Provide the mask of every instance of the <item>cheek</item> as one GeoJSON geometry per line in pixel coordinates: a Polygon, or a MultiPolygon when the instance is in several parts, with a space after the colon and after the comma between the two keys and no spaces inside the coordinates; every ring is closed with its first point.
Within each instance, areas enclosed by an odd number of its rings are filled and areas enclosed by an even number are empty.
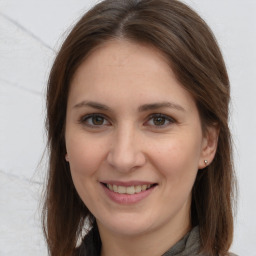
{"type": "Polygon", "coordinates": [[[163,188],[162,191],[161,199],[163,203],[168,206],[166,212],[167,210],[168,215],[170,210],[175,212],[184,207],[189,207],[190,203],[189,202],[192,188],[197,174],[198,168],[198,163],[197,161],[199,153],[198,152],[198,145],[194,142],[181,139],[177,139],[156,148],[156,150],[153,155],[155,156],[153,161],[161,177],[160,181],[163,188]]]}
{"type": "Polygon", "coordinates": [[[98,197],[97,193],[94,193],[95,189],[95,184],[97,184],[97,176],[99,167],[102,162],[103,157],[104,153],[104,147],[98,143],[94,143],[94,140],[92,140],[86,136],[78,136],[66,136],[66,143],[67,153],[69,157],[69,162],[72,179],[76,189],[80,197],[85,205],[92,207],[92,205],[100,200],[98,197]]]}
{"type": "Polygon", "coordinates": [[[74,136],[69,139],[66,140],[67,153],[69,157],[69,160],[71,171],[74,175],[88,176],[93,175],[100,165],[105,154],[104,151],[104,147],[101,143],[97,143],[97,139],[95,142],[92,138],[88,138],[85,136],[78,136],[76,137],[74,136]]]}
{"type": "Polygon", "coordinates": [[[181,182],[182,180],[193,179],[198,169],[198,164],[200,153],[200,143],[199,143],[193,139],[184,136],[183,138],[174,138],[165,141],[165,142],[153,147],[154,151],[151,155],[153,156],[154,160],[153,160],[158,169],[161,174],[167,178],[172,180],[172,182],[181,182]]]}

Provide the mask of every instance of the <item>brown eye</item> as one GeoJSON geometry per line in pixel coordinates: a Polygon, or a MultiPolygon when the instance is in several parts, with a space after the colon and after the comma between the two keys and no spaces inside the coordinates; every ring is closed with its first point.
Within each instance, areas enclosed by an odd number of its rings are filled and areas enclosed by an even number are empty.
{"type": "Polygon", "coordinates": [[[92,124],[95,125],[103,125],[104,123],[104,118],[100,116],[93,116],[92,119],[92,124]]]}
{"type": "Polygon", "coordinates": [[[154,114],[150,115],[149,119],[148,120],[145,124],[151,127],[159,128],[163,128],[168,127],[168,126],[173,124],[177,122],[171,117],[170,116],[159,113],[158,114],[154,114]]]}
{"type": "Polygon", "coordinates": [[[153,121],[154,125],[159,126],[161,126],[165,124],[166,120],[166,118],[164,117],[157,117],[153,118],[153,121]]]}
{"type": "Polygon", "coordinates": [[[109,126],[110,124],[108,120],[102,115],[98,114],[91,114],[84,116],[80,119],[80,123],[89,127],[99,128],[105,126],[109,126]]]}

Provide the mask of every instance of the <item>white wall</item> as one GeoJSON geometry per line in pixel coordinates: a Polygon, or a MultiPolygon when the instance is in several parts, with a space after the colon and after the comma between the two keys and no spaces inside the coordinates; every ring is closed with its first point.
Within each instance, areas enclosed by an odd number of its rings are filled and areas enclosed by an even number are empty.
{"type": "MultiPolygon", "coordinates": [[[[54,55],[64,36],[65,32],[78,18],[86,10],[96,2],[92,0],[46,0],[42,1],[28,0],[0,0],[0,231],[0,256],[27,255],[46,255],[46,249],[41,231],[38,207],[45,169],[44,163],[38,167],[45,145],[44,120],[44,94],[47,77],[54,55]]],[[[256,154],[256,106],[255,102],[256,88],[255,84],[256,78],[256,0],[186,0],[193,8],[197,10],[213,29],[222,49],[227,65],[232,86],[232,113],[231,122],[235,145],[235,160],[240,190],[238,213],[235,229],[235,237],[232,250],[241,256],[246,255],[251,256],[256,255],[256,222],[254,216],[256,212],[256,187],[254,183],[256,176],[254,158],[256,154]]]]}

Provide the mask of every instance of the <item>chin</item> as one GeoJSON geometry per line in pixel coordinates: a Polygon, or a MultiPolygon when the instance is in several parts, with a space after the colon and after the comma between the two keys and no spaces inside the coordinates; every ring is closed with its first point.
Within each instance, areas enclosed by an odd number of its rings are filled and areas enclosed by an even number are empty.
{"type": "Polygon", "coordinates": [[[154,229],[153,224],[156,221],[150,221],[146,216],[142,217],[135,216],[134,214],[122,214],[122,216],[112,218],[108,221],[101,222],[97,220],[97,222],[99,229],[104,229],[109,231],[114,234],[121,236],[125,236],[129,237],[130,236],[134,237],[137,236],[142,235],[151,231],[151,229],[154,229]]]}

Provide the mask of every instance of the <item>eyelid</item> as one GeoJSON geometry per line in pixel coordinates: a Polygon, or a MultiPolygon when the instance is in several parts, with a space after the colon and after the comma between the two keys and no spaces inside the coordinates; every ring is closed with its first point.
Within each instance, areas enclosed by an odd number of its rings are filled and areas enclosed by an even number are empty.
{"type": "Polygon", "coordinates": [[[79,119],[79,123],[88,127],[96,128],[100,128],[104,126],[106,126],[106,124],[98,125],[92,125],[85,122],[90,118],[96,117],[100,117],[102,118],[110,124],[110,122],[106,116],[106,115],[99,113],[89,113],[91,114],[82,115],[79,119]]]}
{"type": "Polygon", "coordinates": [[[147,119],[146,123],[148,123],[151,119],[159,117],[163,117],[164,118],[168,121],[169,121],[169,123],[164,125],[158,125],[160,126],[154,125],[150,125],[153,126],[153,127],[158,129],[165,128],[171,124],[178,122],[172,117],[168,115],[160,113],[153,113],[152,115],[151,113],[147,119]]]}
{"type": "MultiPolygon", "coordinates": [[[[111,123],[106,115],[101,113],[89,113],[91,114],[86,114],[81,116],[78,121],[79,123],[85,126],[93,128],[100,128],[111,125],[111,123]],[[86,121],[89,119],[94,117],[100,117],[104,119],[104,123],[106,120],[108,123],[109,124],[96,125],[90,124],[86,121]]],[[[143,125],[150,126],[157,129],[165,128],[168,126],[177,122],[174,118],[168,115],[160,113],[152,113],[147,117],[146,122],[143,123],[143,125]],[[157,118],[158,117],[165,118],[166,121],[168,121],[168,123],[163,125],[160,125],[148,124],[153,118],[157,118]]]]}

